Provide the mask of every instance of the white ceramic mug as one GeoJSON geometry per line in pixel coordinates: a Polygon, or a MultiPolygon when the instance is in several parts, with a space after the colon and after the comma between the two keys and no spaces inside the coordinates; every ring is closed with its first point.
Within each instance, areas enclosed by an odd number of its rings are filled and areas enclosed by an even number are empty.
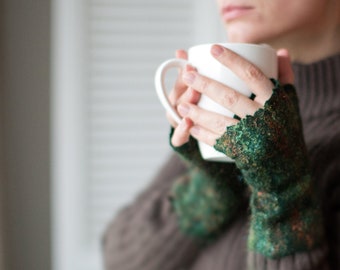
{"type": "MultiPolygon", "coordinates": [[[[191,47],[188,51],[188,61],[181,59],[171,59],[164,62],[158,67],[155,77],[155,85],[157,94],[163,106],[170,114],[177,123],[181,122],[181,118],[169,102],[167,89],[165,89],[165,79],[167,71],[173,68],[182,68],[186,65],[189,64],[196,68],[199,73],[205,76],[220,82],[228,86],[245,95],[250,97],[252,93],[245,83],[230,70],[219,62],[212,56],[210,51],[213,44],[204,44],[191,47]]],[[[269,46],[264,44],[260,45],[241,43],[221,43],[221,45],[237,53],[258,67],[269,78],[277,79],[278,68],[276,51],[269,46]]],[[[234,161],[222,153],[218,152],[212,147],[200,141],[199,146],[202,158],[209,161],[231,162],[234,161]]],[[[198,106],[207,110],[219,113],[231,117],[235,116],[232,112],[213,101],[205,95],[201,95],[200,101],[198,102],[198,106]]]]}

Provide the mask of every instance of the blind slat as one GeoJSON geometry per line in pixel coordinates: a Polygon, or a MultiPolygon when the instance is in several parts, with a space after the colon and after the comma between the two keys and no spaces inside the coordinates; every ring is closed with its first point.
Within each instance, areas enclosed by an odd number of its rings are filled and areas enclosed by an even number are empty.
{"type": "Polygon", "coordinates": [[[112,216],[126,203],[132,200],[141,188],[149,182],[155,172],[167,155],[169,150],[167,139],[169,127],[165,117],[165,112],[158,102],[154,89],[153,78],[156,67],[165,59],[173,57],[175,49],[189,47],[193,39],[194,16],[188,16],[195,2],[178,0],[172,1],[146,0],[136,1],[128,0],[115,1],[91,0],[88,9],[88,61],[87,65],[88,73],[87,91],[88,147],[87,167],[89,176],[85,185],[87,189],[86,193],[89,199],[85,218],[88,222],[86,226],[90,237],[89,241],[96,241],[112,216]]]}

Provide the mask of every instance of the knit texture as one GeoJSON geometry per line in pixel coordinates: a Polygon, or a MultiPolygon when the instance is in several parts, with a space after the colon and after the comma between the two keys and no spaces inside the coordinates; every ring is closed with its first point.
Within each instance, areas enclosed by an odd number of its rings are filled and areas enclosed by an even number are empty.
{"type": "MultiPolygon", "coordinates": [[[[175,182],[172,188],[171,196],[174,209],[179,220],[179,225],[182,231],[186,234],[194,237],[205,243],[209,243],[222,233],[237,212],[242,202],[243,193],[245,185],[240,181],[240,173],[234,163],[206,162],[202,158],[199,152],[197,142],[193,137],[190,137],[189,142],[179,147],[172,146],[175,151],[185,160],[189,169],[187,174],[175,182]]],[[[173,132],[173,128],[170,134],[170,144],[173,132]]]]}
{"type": "Polygon", "coordinates": [[[226,132],[216,143],[215,148],[234,159],[238,168],[242,171],[245,180],[252,190],[250,205],[252,212],[248,244],[249,249],[256,251],[270,258],[280,258],[294,253],[313,249],[321,243],[323,238],[321,213],[316,196],[313,191],[306,148],[303,137],[302,126],[300,119],[297,96],[294,87],[290,85],[282,88],[276,80],[272,96],[266,103],[263,109],[258,110],[254,116],[248,116],[235,125],[227,128],[226,132]]]}
{"type": "Polygon", "coordinates": [[[249,214],[246,207],[241,207],[222,235],[209,245],[203,247],[190,237],[180,231],[176,214],[171,208],[168,195],[176,179],[188,173],[188,169],[175,153],[159,170],[152,181],[139,196],[120,211],[107,226],[102,240],[104,266],[106,270],[175,270],[183,269],[194,270],[276,270],[280,269],[299,270],[329,270],[340,269],[339,265],[340,221],[339,209],[340,201],[340,155],[340,55],[337,55],[309,65],[294,64],[295,84],[299,99],[305,139],[311,164],[313,181],[317,187],[318,193],[322,198],[322,208],[326,229],[326,239],[323,247],[298,253],[278,259],[270,259],[257,252],[247,252],[248,220],[249,214]]]}

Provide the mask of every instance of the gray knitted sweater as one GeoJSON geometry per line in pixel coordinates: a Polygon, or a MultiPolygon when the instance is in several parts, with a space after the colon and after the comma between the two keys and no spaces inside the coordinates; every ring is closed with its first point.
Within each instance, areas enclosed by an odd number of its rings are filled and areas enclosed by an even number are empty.
{"type": "Polygon", "coordinates": [[[324,245],[318,249],[285,257],[278,260],[270,260],[261,255],[248,252],[246,243],[247,239],[249,213],[247,205],[241,209],[239,215],[220,237],[215,242],[203,247],[194,240],[180,232],[177,219],[169,201],[169,192],[175,180],[187,171],[186,167],[176,155],[172,155],[151,184],[134,202],[123,209],[119,213],[108,226],[103,237],[103,257],[106,270],[222,270],[247,269],[264,270],[303,269],[334,270],[339,269],[340,251],[340,116],[340,54],[322,61],[308,65],[294,64],[295,84],[299,97],[301,114],[304,126],[305,139],[309,152],[313,170],[313,176],[317,181],[318,189],[322,198],[326,237],[324,245]]]}

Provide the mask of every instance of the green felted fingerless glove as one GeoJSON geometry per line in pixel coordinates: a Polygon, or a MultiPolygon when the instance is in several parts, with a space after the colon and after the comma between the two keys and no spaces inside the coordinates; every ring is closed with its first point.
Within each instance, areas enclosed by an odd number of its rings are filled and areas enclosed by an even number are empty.
{"type": "MultiPolygon", "coordinates": [[[[244,199],[243,191],[245,186],[239,178],[240,174],[234,163],[207,162],[202,159],[197,146],[197,141],[191,137],[189,142],[180,147],[171,146],[186,162],[189,168],[188,173],[173,184],[172,191],[172,204],[179,221],[179,226],[184,233],[204,242],[209,242],[223,232],[230,221],[235,215],[244,199]]],[[[172,137],[173,129],[170,135],[170,142],[172,137]]]]}
{"type": "Polygon", "coordinates": [[[265,104],[263,109],[258,110],[254,116],[247,116],[236,125],[228,127],[224,135],[216,141],[215,148],[233,158],[244,177],[245,182],[249,185],[252,192],[251,197],[251,221],[248,242],[248,248],[270,258],[278,258],[298,252],[307,251],[314,248],[320,244],[323,238],[322,218],[317,197],[314,190],[309,168],[308,158],[303,136],[302,126],[299,114],[298,102],[294,87],[290,85],[282,87],[276,81],[272,96],[265,104]]]}

